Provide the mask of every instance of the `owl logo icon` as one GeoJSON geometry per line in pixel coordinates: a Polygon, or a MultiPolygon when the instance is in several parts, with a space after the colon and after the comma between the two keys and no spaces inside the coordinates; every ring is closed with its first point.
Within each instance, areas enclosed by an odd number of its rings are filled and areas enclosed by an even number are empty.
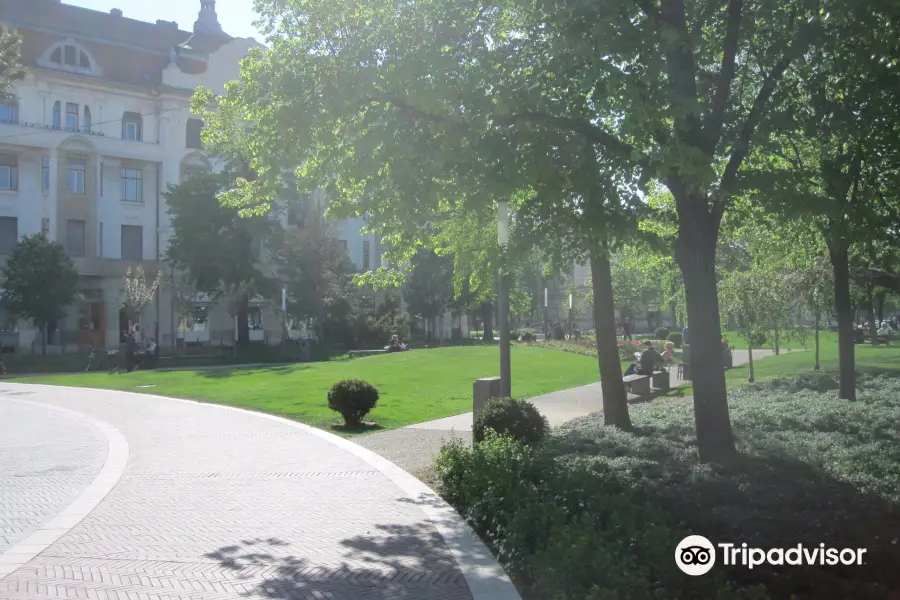
{"type": "Polygon", "coordinates": [[[692,535],[683,539],[677,546],[675,552],[675,562],[681,571],[690,576],[698,576],[708,573],[715,564],[715,548],[711,541],[702,536],[692,535]]]}

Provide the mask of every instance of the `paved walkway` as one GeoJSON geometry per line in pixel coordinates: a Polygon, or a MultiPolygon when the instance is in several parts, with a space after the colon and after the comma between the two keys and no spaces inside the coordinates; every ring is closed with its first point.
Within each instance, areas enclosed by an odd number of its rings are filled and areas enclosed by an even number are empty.
{"type": "Polygon", "coordinates": [[[59,597],[120,600],[208,600],[226,598],[473,600],[519,600],[502,570],[458,516],[419,482],[389,462],[347,440],[279,418],[210,405],[114,391],[0,384],[0,518],[4,545],[0,547],[0,597],[4,600],[40,600],[59,597]]]}
{"type": "MultiPolygon", "coordinates": [[[[456,438],[471,444],[471,436],[473,413],[469,412],[463,414],[412,425],[402,428],[365,436],[359,440],[360,444],[378,453],[413,473],[425,473],[444,442],[456,438]]],[[[570,420],[602,410],[602,395],[601,384],[597,383],[556,392],[530,399],[542,414],[547,417],[551,426],[556,427],[570,420]]],[[[736,349],[733,353],[734,366],[740,366],[750,361],[748,351],[736,349]]],[[[670,368],[670,385],[674,387],[685,383],[677,378],[677,367],[670,368]]],[[[774,350],[754,350],[754,360],[774,355],[774,350]]],[[[640,400],[641,396],[629,395],[629,400],[640,400]]],[[[515,364],[513,364],[513,376],[515,379],[515,364]]]]}

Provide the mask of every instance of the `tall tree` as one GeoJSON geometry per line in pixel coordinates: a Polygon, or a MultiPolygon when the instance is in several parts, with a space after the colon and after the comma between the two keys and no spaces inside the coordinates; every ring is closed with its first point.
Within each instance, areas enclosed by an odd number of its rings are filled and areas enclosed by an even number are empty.
{"type": "Polygon", "coordinates": [[[412,260],[412,269],[404,291],[404,298],[407,304],[409,313],[414,316],[425,320],[428,328],[429,335],[433,335],[435,331],[435,320],[446,312],[448,304],[453,300],[453,261],[452,257],[438,255],[433,251],[421,249],[412,260]]]}
{"type": "Polygon", "coordinates": [[[0,97],[8,97],[14,84],[25,77],[25,69],[21,59],[21,40],[17,33],[9,29],[4,22],[0,22],[0,97]]]}
{"type": "Polygon", "coordinates": [[[769,144],[761,145],[753,163],[761,165],[758,177],[746,178],[777,213],[799,216],[817,225],[827,246],[833,270],[834,294],[839,339],[840,397],[855,399],[854,311],[851,296],[851,250],[854,243],[885,231],[884,223],[897,222],[896,196],[890,196],[889,174],[896,174],[900,157],[900,135],[895,116],[900,108],[900,92],[895,73],[900,55],[897,30],[898,8],[890,2],[864,4],[842,3],[835,5],[821,25],[825,30],[820,43],[809,51],[807,60],[800,62],[787,78],[772,110],[776,131],[769,144]]]}
{"type": "Polygon", "coordinates": [[[327,344],[325,323],[330,308],[350,295],[355,268],[345,249],[340,245],[332,225],[317,211],[306,210],[296,228],[291,228],[275,236],[273,257],[281,280],[287,289],[287,311],[293,318],[312,323],[319,340],[327,344]]]}
{"type": "Polygon", "coordinates": [[[178,268],[186,271],[194,288],[213,297],[228,296],[237,320],[237,341],[238,345],[249,343],[249,299],[257,294],[272,298],[274,290],[271,280],[260,269],[261,244],[270,236],[275,226],[266,215],[241,217],[238,208],[222,205],[216,197],[222,190],[230,188],[233,178],[229,173],[218,174],[204,173],[177,186],[171,186],[165,194],[172,220],[173,233],[166,257],[178,268]]]}
{"type": "Polygon", "coordinates": [[[47,326],[65,316],[65,310],[75,299],[78,286],[78,272],[62,245],[49,241],[42,233],[21,238],[13,249],[3,270],[4,291],[0,301],[9,314],[17,318],[30,320],[40,329],[42,354],[46,356],[47,326]]]}
{"type": "MultiPolygon", "coordinates": [[[[577,3],[458,2],[377,0],[361,6],[318,0],[284,0],[258,2],[270,49],[257,51],[243,63],[242,77],[205,117],[210,124],[205,141],[253,156],[260,178],[237,187],[223,199],[238,206],[264,209],[259,200],[276,196],[281,173],[295,168],[332,189],[334,208],[353,212],[368,211],[377,219],[406,233],[410,242],[421,235],[421,226],[446,206],[460,202],[468,209],[511,196],[517,184],[555,167],[556,161],[516,160],[531,148],[537,157],[553,155],[558,139],[568,148],[589,146],[594,154],[644,170],[645,180],[661,178],[675,197],[679,228],[676,257],[683,272],[695,354],[707,356],[695,369],[694,398],[699,452],[704,460],[725,459],[735,452],[725,393],[714,263],[718,228],[723,214],[739,187],[739,173],[779,82],[794,60],[806,54],[821,15],[817,0],[731,0],[725,5],[680,0],[577,3]]],[[[194,97],[199,110],[213,99],[207,90],[194,97]]],[[[595,178],[607,173],[598,163],[595,178]]]]}

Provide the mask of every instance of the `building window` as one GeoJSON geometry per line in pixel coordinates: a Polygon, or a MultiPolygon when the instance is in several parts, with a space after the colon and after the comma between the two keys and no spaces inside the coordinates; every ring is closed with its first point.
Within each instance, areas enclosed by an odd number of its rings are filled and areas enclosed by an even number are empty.
{"type": "Polygon", "coordinates": [[[42,156],[42,192],[49,192],[50,188],[50,156],[42,156]]]}
{"type": "Polygon", "coordinates": [[[203,123],[200,119],[188,118],[186,125],[186,147],[193,149],[203,149],[202,140],[203,123]]]}
{"type": "Polygon", "coordinates": [[[73,193],[84,194],[85,192],[85,181],[86,165],[85,161],[75,160],[69,160],[68,165],[67,177],[68,191],[73,193]]]}
{"type": "Polygon", "coordinates": [[[92,119],[91,112],[88,106],[84,106],[83,125],[83,132],[90,134],[92,129],[92,119]]]}
{"type": "Polygon", "coordinates": [[[0,217],[0,255],[9,255],[18,242],[18,226],[16,217],[0,217]]]}
{"type": "Polygon", "coordinates": [[[50,218],[41,218],[41,232],[44,237],[47,238],[49,237],[50,229],[50,218]]]}
{"type": "Polygon", "coordinates": [[[130,202],[143,202],[142,185],[142,170],[133,168],[121,168],[121,182],[122,200],[130,202]]]}
{"type": "Polygon", "coordinates": [[[69,131],[78,131],[79,112],[79,108],[78,104],[72,103],[66,103],[65,128],[69,131]]]}
{"type": "Polygon", "coordinates": [[[68,254],[72,257],[81,257],[85,256],[86,237],[86,222],[82,220],[67,220],[67,229],[66,246],[68,254]]]}
{"type": "Polygon", "coordinates": [[[363,270],[368,271],[370,267],[370,242],[367,240],[363,240],[363,270]]]}
{"type": "Polygon", "coordinates": [[[122,139],[132,141],[142,141],[142,117],[140,114],[132,112],[126,112],[123,114],[122,135],[122,139]]]}
{"type": "Polygon", "coordinates": [[[13,154],[0,154],[0,190],[8,190],[13,191],[18,189],[18,156],[13,154]]]}
{"type": "Polygon", "coordinates": [[[67,45],[64,48],[65,65],[70,66],[76,66],[76,47],[67,45]]]}
{"type": "Polygon", "coordinates": [[[0,105],[0,122],[15,124],[19,122],[18,105],[17,101],[13,100],[5,101],[0,105]]]}
{"type": "Polygon", "coordinates": [[[143,260],[143,226],[121,225],[121,256],[123,260],[136,261],[143,260]]]}
{"type": "Polygon", "coordinates": [[[90,72],[92,67],[91,66],[90,60],[85,52],[79,52],[79,70],[82,70],[86,72],[90,72]]]}
{"type": "Polygon", "coordinates": [[[60,129],[61,125],[61,117],[60,113],[61,109],[60,101],[56,101],[53,108],[53,115],[52,120],[53,118],[52,127],[55,129],[60,129]]]}
{"type": "Polygon", "coordinates": [[[58,64],[62,63],[62,47],[57,47],[52,53],[50,58],[51,62],[58,64]]]}
{"type": "Polygon", "coordinates": [[[337,242],[340,248],[345,252],[347,252],[347,240],[338,240],[337,242]]]}

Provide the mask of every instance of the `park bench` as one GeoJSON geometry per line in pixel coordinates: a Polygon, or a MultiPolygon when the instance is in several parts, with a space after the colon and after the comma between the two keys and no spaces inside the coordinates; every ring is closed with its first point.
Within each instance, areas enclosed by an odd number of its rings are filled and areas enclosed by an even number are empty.
{"type": "Polygon", "coordinates": [[[349,351],[349,358],[372,356],[387,353],[388,351],[384,349],[379,349],[375,350],[353,350],[349,351]]]}
{"type": "Polygon", "coordinates": [[[647,375],[634,374],[623,377],[623,381],[628,389],[629,393],[640,395],[645,395],[650,393],[651,389],[650,383],[651,377],[647,375]]]}

